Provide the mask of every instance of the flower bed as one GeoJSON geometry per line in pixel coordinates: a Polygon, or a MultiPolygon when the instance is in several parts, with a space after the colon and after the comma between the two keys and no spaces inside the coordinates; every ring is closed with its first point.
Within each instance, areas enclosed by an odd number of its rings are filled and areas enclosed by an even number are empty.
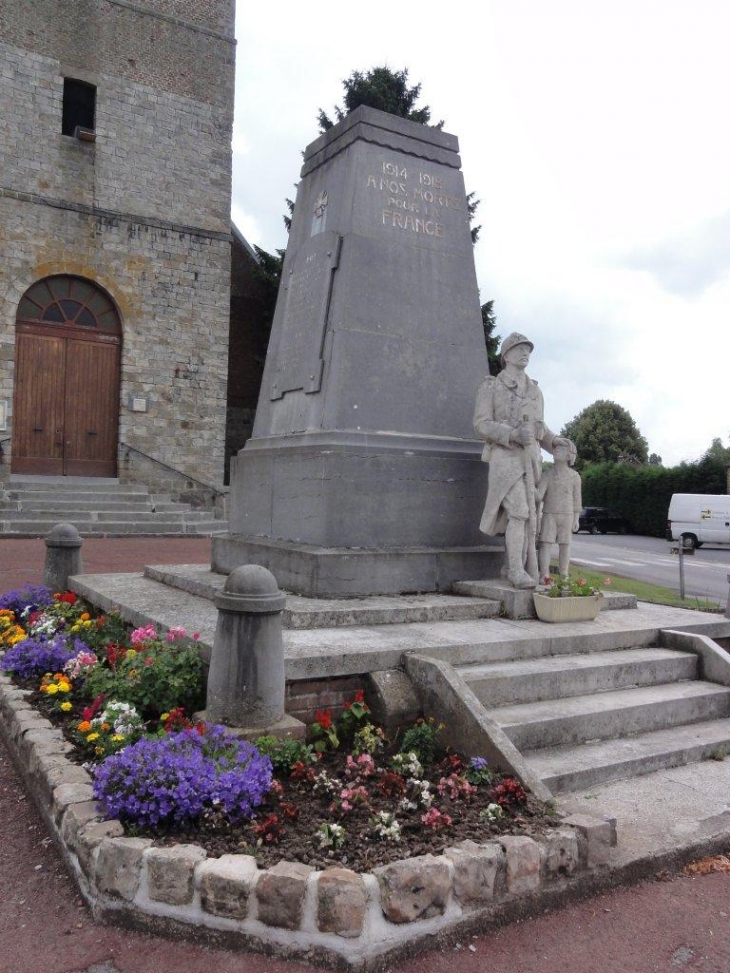
{"type": "Polygon", "coordinates": [[[191,722],[191,713],[203,700],[202,665],[181,628],[161,638],[151,625],[128,632],[116,617],[96,615],[71,593],[53,594],[39,587],[0,598],[0,643],[8,648],[0,664],[23,687],[34,690],[30,700],[58,726],[75,748],[73,757],[93,775],[94,796],[107,818],[119,818],[129,835],[153,838],[160,845],[194,841],[212,856],[245,852],[267,866],[286,859],[324,868],[336,863],[363,872],[398,858],[440,852],[460,839],[487,840],[501,834],[541,834],[555,821],[549,809],[528,795],[516,780],[498,773],[479,755],[449,754],[439,747],[439,725],[421,720],[398,740],[388,741],[371,720],[362,691],[347,705],[336,721],[329,710],[318,711],[307,742],[262,737],[255,746],[236,739],[220,727],[191,722]]]}
{"type": "Polygon", "coordinates": [[[344,962],[352,968],[369,968],[376,957],[403,955],[443,931],[473,929],[474,918],[496,915],[502,920],[586,889],[593,869],[605,867],[615,840],[615,823],[577,815],[549,827],[551,816],[512,779],[500,777],[480,759],[439,752],[439,726],[421,720],[399,740],[384,741],[360,693],[335,721],[329,711],[319,711],[307,743],[261,738],[254,747],[220,728],[194,722],[181,706],[164,711],[146,693],[153,678],[162,692],[183,672],[182,687],[192,688],[195,666],[179,668],[189,646],[180,630],[161,638],[149,628],[127,633],[115,618],[99,619],[71,595],[37,592],[0,599],[0,663],[14,676],[0,675],[0,730],[95,915],[164,933],[189,927],[225,935],[231,945],[344,962]],[[94,692],[100,678],[122,695],[129,689],[139,704],[94,692]],[[43,658],[59,661],[66,660],[56,671],[41,672],[43,658]],[[167,682],[151,672],[158,666],[172,676],[167,682]]]}

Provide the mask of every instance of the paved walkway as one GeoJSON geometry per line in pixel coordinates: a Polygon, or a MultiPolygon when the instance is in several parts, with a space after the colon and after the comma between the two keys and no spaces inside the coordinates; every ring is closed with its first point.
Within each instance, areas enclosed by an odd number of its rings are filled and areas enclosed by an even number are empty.
{"type": "MultiPolygon", "coordinates": [[[[716,873],[698,877],[662,876],[634,888],[614,891],[557,911],[431,951],[390,968],[405,973],[511,973],[663,973],[728,973],[730,969],[730,873],[716,873]]],[[[287,963],[255,954],[235,954],[186,943],[129,932],[95,923],[82,903],[21,784],[5,750],[0,745],[0,972],[5,973],[252,973],[292,973],[314,969],[306,964],[287,963]]],[[[210,540],[203,538],[119,539],[88,539],[84,544],[85,570],[103,572],[140,570],[145,563],[207,563],[210,540]]],[[[45,549],[42,541],[0,540],[0,590],[41,578],[45,549]]]]}

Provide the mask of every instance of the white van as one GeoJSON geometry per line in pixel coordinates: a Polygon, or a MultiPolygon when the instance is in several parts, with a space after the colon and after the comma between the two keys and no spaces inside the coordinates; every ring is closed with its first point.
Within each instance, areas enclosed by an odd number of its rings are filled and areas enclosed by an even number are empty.
{"type": "Polygon", "coordinates": [[[687,549],[700,548],[703,543],[722,544],[730,544],[730,495],[684,494],[674,494],[671,498],[668,515],[667,530],[667,541],[683,539],[683,546],[687,549]]]}

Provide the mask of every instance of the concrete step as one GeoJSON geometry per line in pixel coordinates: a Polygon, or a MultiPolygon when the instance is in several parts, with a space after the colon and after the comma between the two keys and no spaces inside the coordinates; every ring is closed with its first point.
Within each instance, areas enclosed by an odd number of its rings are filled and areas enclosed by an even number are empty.
{"type": "MultiPolygon", "coordinates": [[[[455,665],[606,651],[622,648],[657,645],[662,629],[697,632],[712,638],[730,637],[730,620],[722,615],[640,603],[637,609],[604,613],[593,622],[547,625],[536,620],[509,620],[498,618],[421,623],[290,629],[283,636],[288,680],[350,675],[399,667],[404,652],[419,652],[455,665]]],[[[203,644],[211,647],[218,613],[211,600],[136,574],[84,575],[73,589],[107,611],[114,603],[135,626],[152,622],[164,628],[179,625],[200,633],[203,644]]]]}
{"type": "Polygon", "coordinates": [[[502,728],[512,742],[521,751],[621,737],[664,728],[722,718],[730,715],[730,688],[702,681],[688,681],[506,706],[490,710],[490,715],[502,728]]]}
{"type": "Polygon", "coordinates": [[[603,783],[642,775],[703,760],[715,754],[730,753],[730,719],[725,718],[659,730],[620,739],[574,746],[561,746],[543,750],[525,751],[523,755],[532,768],[553,793],[563,793],[591,787],[603,783]]]}
{"type": "Polygon", "coordinates": [[[645,686],[696,678],[697,672],[697,659],[696,654],[657,648],[635,648],[586,655],[562,656],[462,667],[459,672],[486,708],[490,708],[532,701],[554,699],[640,686],[645,686]]]}
{"type": "MultiPolygon", "coordinates": [[[[131,512],[151,510],[153,505],[147,495],[140,494],[133,500],[109,498],[107,494],[99,494],[105,499],[82,499],[61,497],[50,500],[47,494],[42,498],[30,498],[23,496],[15,500],[0,500],[0,514],[7,510],[21,510],[25,512],[41,512],[49,510],[52,505],[53,511],[124,511],[131,512]]],[[[168,509],[179,509],[177,505],[171,504],[168,509]]],[[[162,505],[154,504],[156,510],[163,509],[162,505]]]]}
{"type": "Polygon", "coordinates": [[[7,491],[38,492],[73,492],[81,490],[85,490],[96,493],[105,492],[115,493],[119,491],[148,494],[149,490],[145,484],[129,483],[120,484],[118,480],[92,477],[19,477],[12,476],[0,481],[0,488],[7,491]]]}
{"type": "MultiPolygon", "coordinates": [[[[82,536],[112,536],[170,534],[183,536],[190,533],[204,533],[196,523],[194,531],[185,529],[194,525],[186,525],[177,519],[173,521],[154,521],[143,523],[136,521],[116,521],[102,522],[72,518],[63,518],[63,523],[69,523],[76,527],[82,536]]],[[[60,522],[58,517],[40,520],[14,520],[8,521],[0,520],[0,536],[39,537],[47,535],[51,528],[60,522]]]]}
{"type": "MultiPolygon", "coordinates": [[[[283,619],[285,628],[308,629],[354,627],[486,618],[498,615],[499,605],[491,601],[436,594],[394,597],[380,596],[368,598],[334,599],[304,598],[289,593],[283,619]]],[[[227,577],[199,565],[156,565],[145,567],[145,577],[211,601],[223,587],[227,577]]]]}
{"type": "Polygon", "coordinates": [[[57,501],[97,501],[102,502],[113,501],[119,501],[131,503],[146,503],[150,501],[150,494],[145,490],[134,490],[123,487],[118,487],[114,490],[97,490],[87,487],[79,487],[72,489],[37,490],[33,489],[23,490],[11,489],[4,492],[7,499],[33,502],[50,503],[57,501]]]}

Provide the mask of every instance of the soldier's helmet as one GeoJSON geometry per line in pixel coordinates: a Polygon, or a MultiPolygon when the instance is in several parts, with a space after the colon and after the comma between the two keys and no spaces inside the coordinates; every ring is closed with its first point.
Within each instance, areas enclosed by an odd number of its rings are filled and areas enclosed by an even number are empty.
{"type": "Polygon", "coordinates": [[[503,339],[500,349],[500,360],[503,367],[505,363],[504,358],[505,354],[512,348],[520,344],[528,344],[532,352],[534,345],[532,341],[523,334],[517,332],[513,332],[503,339]]]}

